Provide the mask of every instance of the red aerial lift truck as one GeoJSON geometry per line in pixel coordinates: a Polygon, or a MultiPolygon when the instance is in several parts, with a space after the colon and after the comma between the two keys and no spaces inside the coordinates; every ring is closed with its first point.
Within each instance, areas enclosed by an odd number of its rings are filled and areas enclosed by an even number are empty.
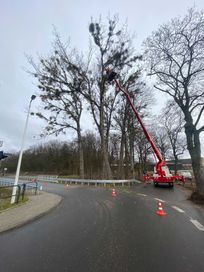
{"type": "Polygon", "coordinates": [[[145,127],[143,122],[133,103],[127,90],[124,89],[117,78],[117,73],[116,73],[112,70],[108,68],[109,69],[106,69],[107,76],[107,80],[110,81],[114,81],[118,90],[122,92],[125,95],[129,102],[133,111],[135,114],[141,126],[146,137],[152,148],[154,153],[158,160],[154,169],[154,174],[148,174],[144,175],[144,180],[147,181],[153,181],[155,186],[155,188],[159,184],[168,184],[170,188],[174,186],[174,181],[177,180],[182,181],[184,184],[185,180],[184,176],[174,175],[171,174],[166,163],[157,147],[156,146],[151,136],[145,127]]]}

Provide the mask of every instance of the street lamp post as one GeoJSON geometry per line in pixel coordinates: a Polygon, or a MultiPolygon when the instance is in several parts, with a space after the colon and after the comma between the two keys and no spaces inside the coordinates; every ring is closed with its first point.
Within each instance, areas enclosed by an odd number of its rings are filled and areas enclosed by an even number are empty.
{"type": "Polygon", "coordinates": [[[17,168],[16,172],[14,185],[12,193],[11,202],[11,204],[13,204],[15,203],[17,187],[19,178],[20,171],[22,158],[24,145],[26,133],[27,128],[28,124],[29,115],[30,115],[31,104],[32,102],[36,97],[35,95],[32,95],[30,101],[27,115],[26,120],[25,126],[24,128],[22,140],[21,147],[18,160],[17,168]]]}

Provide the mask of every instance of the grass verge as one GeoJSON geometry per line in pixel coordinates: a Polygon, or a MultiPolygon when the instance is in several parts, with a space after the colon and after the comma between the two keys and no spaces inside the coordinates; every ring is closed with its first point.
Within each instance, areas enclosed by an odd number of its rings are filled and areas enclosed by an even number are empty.
{"type": "Polygon", "coordinates": [[[24,203],[28,201],[28,197],[26,196],[25,195],[23,201],[21,197],[20,196],[19,201],[20,202],[13,204],[10,203],[11,199],[11,191],[12,190],[8,189],[3,188],[5,189],[0,188],[0,211],[2,211],[9,208],[14,207],[15,207],[24,203]]]}

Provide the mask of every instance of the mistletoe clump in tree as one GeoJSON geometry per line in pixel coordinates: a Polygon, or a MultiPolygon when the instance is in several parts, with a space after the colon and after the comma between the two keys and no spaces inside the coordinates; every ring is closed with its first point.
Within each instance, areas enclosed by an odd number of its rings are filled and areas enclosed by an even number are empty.
{"type": "Polygon", "coordinates": [[[38,80],[38,87],[40,91],[40,97],[42,102],[43,108],[41,112],[36,113],[37,116],[45,120],[47,124],[42,135],[45,134],[55,134],[56,136],[62,133],[66,133],[67,129],[72,129],[76,132],[78,141],[79,163],[80,177],[84,179],[84,166],[82,142],[81,127],[80,123],[83,107],[83,101],[81,95],[80,89],[83,88],[83,80],[78,74],[78,67],[82,67],[83,59],[81,55],[79,55],[75,49],[71,49],[69,46],[62,43],[57,33],[55,33],[55,42],[53,51],[49,57],[40,58],[39,62],[36,64],[30,57],[29,60],[34,70],[31,74],[38,80]]]}
{"type": "Polygon", "coordinates": [[[120,27],[118,17],[116,16],[112,19],[108,19],[108,24],[104,25],[101,20],[90,22],[89,29],[92,39],[92,51],[94,48],[91,65],[92,69],[89,78],[87,78],[88,86],[85,95],[90,104],[90,109],[100,136],[101,144],[101,149],[103,164],[103,177],[110,179],[112,175],[109,161],[108,150],[110,135],[110,130],[113,124],[113,115],[121,101],[121,99],[107,80],[106,69],[110,68],[123,75],[128,75],[129,82],[137,84],[138,78],[138,60],[141,60],[141,56],[137,55],[132,45],[132,39],[129,37],[126,26],[120,27]]]}

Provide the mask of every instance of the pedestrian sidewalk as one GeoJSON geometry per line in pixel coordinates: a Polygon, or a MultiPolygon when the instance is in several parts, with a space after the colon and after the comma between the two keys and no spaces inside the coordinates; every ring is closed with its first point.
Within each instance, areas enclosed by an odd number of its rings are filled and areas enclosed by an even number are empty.
{"type": "Polygon", "coordinates": [[[41,191],[39,195],[35,195],[29,196],[29,200],[26,203],[13,208],[8,209],[4,211],[0,212],[0,232],[3,232],[20,226],[27,223],[42,215],[46,213],[50,210],[55,207],[61,202],[62,198],[61,196],[41,191]]]}

